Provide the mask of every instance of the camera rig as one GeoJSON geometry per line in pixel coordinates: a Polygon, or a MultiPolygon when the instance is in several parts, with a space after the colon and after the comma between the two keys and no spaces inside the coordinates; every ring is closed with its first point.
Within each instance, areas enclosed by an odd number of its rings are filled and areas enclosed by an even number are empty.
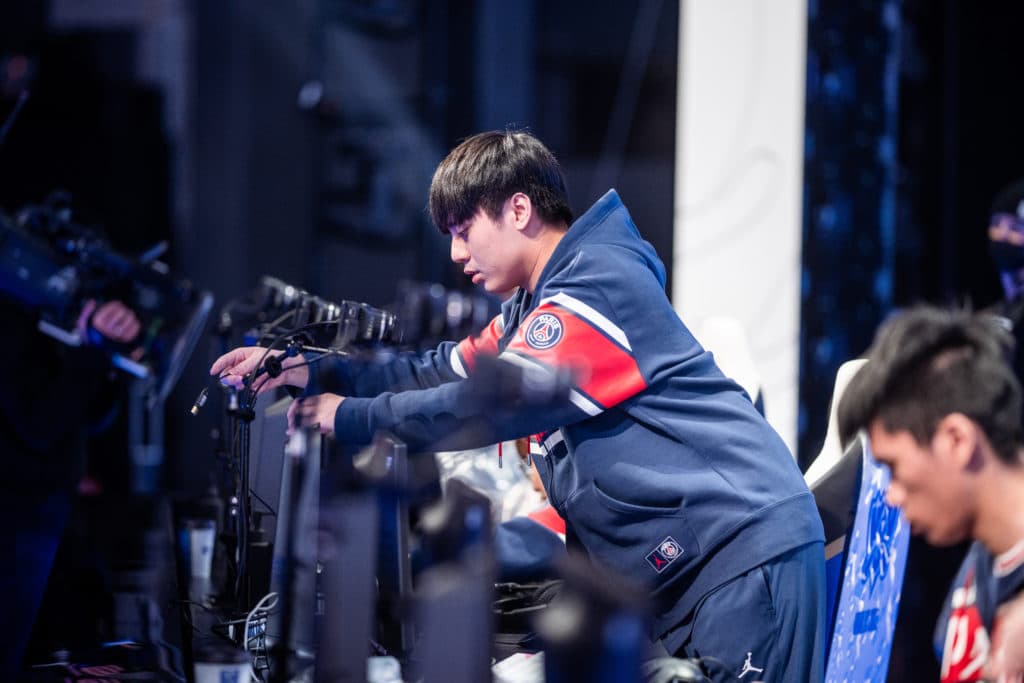
{"type": "Polygon", "coordinates": [[[196,290],[189,281],[172,278],[166,265],[158,260],[167,247],[163,242],[135,258],[116,252],[97,231],[72,222],[69,196],[57,191],[43,205],[23,207],[13,218],[0,214],[0,294],[37,316],[40,331],[68,345],[76,346],[85,342],[76,328],[76,319],[86,300],[121,300],[134,311],[141,324],[140,336],[127,345],[115,344],[96,335],[90,340],[109,351],[113,364],[140,379],[154,380],[153,399],[163,401],[176,383],[203,330],[214,302],[211,293],[196,290]]]}

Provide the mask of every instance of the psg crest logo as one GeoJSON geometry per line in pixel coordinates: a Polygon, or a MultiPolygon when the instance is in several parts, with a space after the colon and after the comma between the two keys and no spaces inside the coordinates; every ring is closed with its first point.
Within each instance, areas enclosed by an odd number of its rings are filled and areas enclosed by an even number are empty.
{"type": "Polygon", "coordinates": [[[546,313],[539,316],[531,322],[526,331],[525,338],[527,345],[538,350],[543,350],[551,348],[560,342],[563,336],[563,326],[559,318],[553,314],[546,313]]]}
{"type": "Polygon", "coordinates": [[[659,574],[663,571],[675,560],[682,555],[683,550],[673,538],[670,536],[664,539],[656,548],[647,554],[645,558],[651,567],[659,574]]]}
{"type": "Polygon", "coordinates": [[[677,544],[670,539],[663,542],[659,548],[660,552],[667,558],[674,558],[679,554],[680,550],[677,544]]]}

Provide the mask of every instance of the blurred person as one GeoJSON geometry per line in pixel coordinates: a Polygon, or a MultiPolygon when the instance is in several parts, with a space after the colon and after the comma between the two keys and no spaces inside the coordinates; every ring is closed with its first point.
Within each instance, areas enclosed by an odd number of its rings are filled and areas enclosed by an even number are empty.
{"type": "Polygon", "coordinates": [[[868,353],[868,362],[852,378],[843,395],[838,412],[841,440],[847,444],[861,428],[867,430],[874,458],[890,468],[892,476],[887,493],[888,503],[901,508],[913,531],[935,546],[948,546],[969,538],[974,541],[954,581],[935,631],[934,647],[941,662],[940,677],[942,682],[983,680],[992,651],[992,634],[999,632],[1000,608],[1024,589],[1024,429],[1021,424],[1021,387],[1008,360],[1013,338],[994,315],[920,307],[895,316],[881,326],[868,353]]]}
{"type": "MultiPolygon", "coordinates": [[[[787,447],[736,383],[725,377],[675,313],[665,293],[665,269],[650,244],[643,240],[614,189],[574,221],[560,167],[551,152],[531,134],[498,130],[472,136],[453,149],[437,168],[430,189],[430,211],[437,229],[451,237],[451,257],[477,285],[490,292],[514,291],[500,314],[478,335],[416,357],[400,357],[386,365],[339,364],[326,380],[295,366],[264,386],[305,386],[307,396],[291,406],[294,424],[317,424],[344,443],[365,444],[377,430],[389,430],[421,449],[441,438],[474,437],[461,427],[482,415],[467,381],[484,353],[540,370],[576,369],[571,401],[555,408],[508,407],[490,441],[538,434],[543,454],[535,459],[549,502],[565,521],[567,541],[599,563],[649,588],[656,606],[650,635],[674,655],[693,658],[708,656],[713,680],[732,680],[752,666],[767,681],[815,681],[823,679],[825,602],[823,531],[815,504],[787,447]]],[[[216,360],[210,372],[239,387],[265,350],[241,347],[216,360]]]]}
{"type": "Polygon", "coordinates": [[[512,518],[529,514],[544,505],[545,499],[542,489],[537,489],[531,469],[521,457],[505,458],[507,454],[517,455],[520,449],[519,440],[473,449],[435,453],[439,468],[442,491],[450,479],[458,479],[490,498],[494,524],[499,524],[512,518]]]}
{"type": "Polygon", "coordinates": [[[1004,318],[1012,330],[1017,343],[1013,358],[1014,369],[1019,381],[1024,382],[1024,295],[1024,217],[1024,177],[1003,188],[996,196],[992,203],[988,229],[989,250],[992,261],[997,270],[1004,296],[991,310],[1004,318]]]}
{"type": "Polygon", "coordinates": [[[4,621],[10,630],[5,645],[0,680],[17,681],[25,650],[41,603],[60,540],[70,516],[77,487],[85,472],[86,443],[91,422],[108,410],[111,368],[108,354],[98,347],[107,341],[126,344],[139,336],[140,324],[134,312],[120,301],[86,301],[77,320],[76,331],[85,344],[70,348],[36,331],[36,317],[6,299],[0,299],[0,314],[6,322],[0,340],[0,355],[7,363],[0,381],[0,461],[4,473],[0,480],[0,515],[13,529],[13,547],[7,548],[7,566],[0,576],[0,592],[7,597],[4,621]]]}
{"type": "Polygon", "coordinates": [[[1024,177],[1004,188],[996,195],[991,207],[988,232],[990,254],[998,272],[1006,303],[1020,304],[1024,290],[1024,177]]]}

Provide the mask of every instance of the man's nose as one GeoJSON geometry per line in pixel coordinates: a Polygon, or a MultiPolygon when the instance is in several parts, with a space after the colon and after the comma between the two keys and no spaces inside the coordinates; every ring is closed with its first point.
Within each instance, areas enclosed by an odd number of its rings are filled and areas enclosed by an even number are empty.
{"type": "Polygon", "coordinates": [[[465,263],[468,259],[468,252],[463,241],[457,238],[453,238],[451,242],[450,255],[451,260],[456,263],[465,263]]]}
{"type": "Polygon", "coordinates": [[[900,507],[905,497],[902,488],[894,483],[890,483],[886,491],[886,500],[889,505],[893,507],[900,507]]]}

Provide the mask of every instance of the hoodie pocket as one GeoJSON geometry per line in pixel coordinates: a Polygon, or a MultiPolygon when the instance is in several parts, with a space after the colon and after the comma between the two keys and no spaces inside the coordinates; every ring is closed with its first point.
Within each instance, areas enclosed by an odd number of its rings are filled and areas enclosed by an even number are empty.
{"type": "Polygon", "coordinates": [[[661,503],[654,505],[623,501],[602,490],[594,483],[590,483],[567,503],[568,520],[579,539],[593,558],[601,564],[625,576],[648,585],[655,585],[678,573],[684,566],[690,566],[700,556],[700,548],[685,515],[683,501],[661,503]]]}

